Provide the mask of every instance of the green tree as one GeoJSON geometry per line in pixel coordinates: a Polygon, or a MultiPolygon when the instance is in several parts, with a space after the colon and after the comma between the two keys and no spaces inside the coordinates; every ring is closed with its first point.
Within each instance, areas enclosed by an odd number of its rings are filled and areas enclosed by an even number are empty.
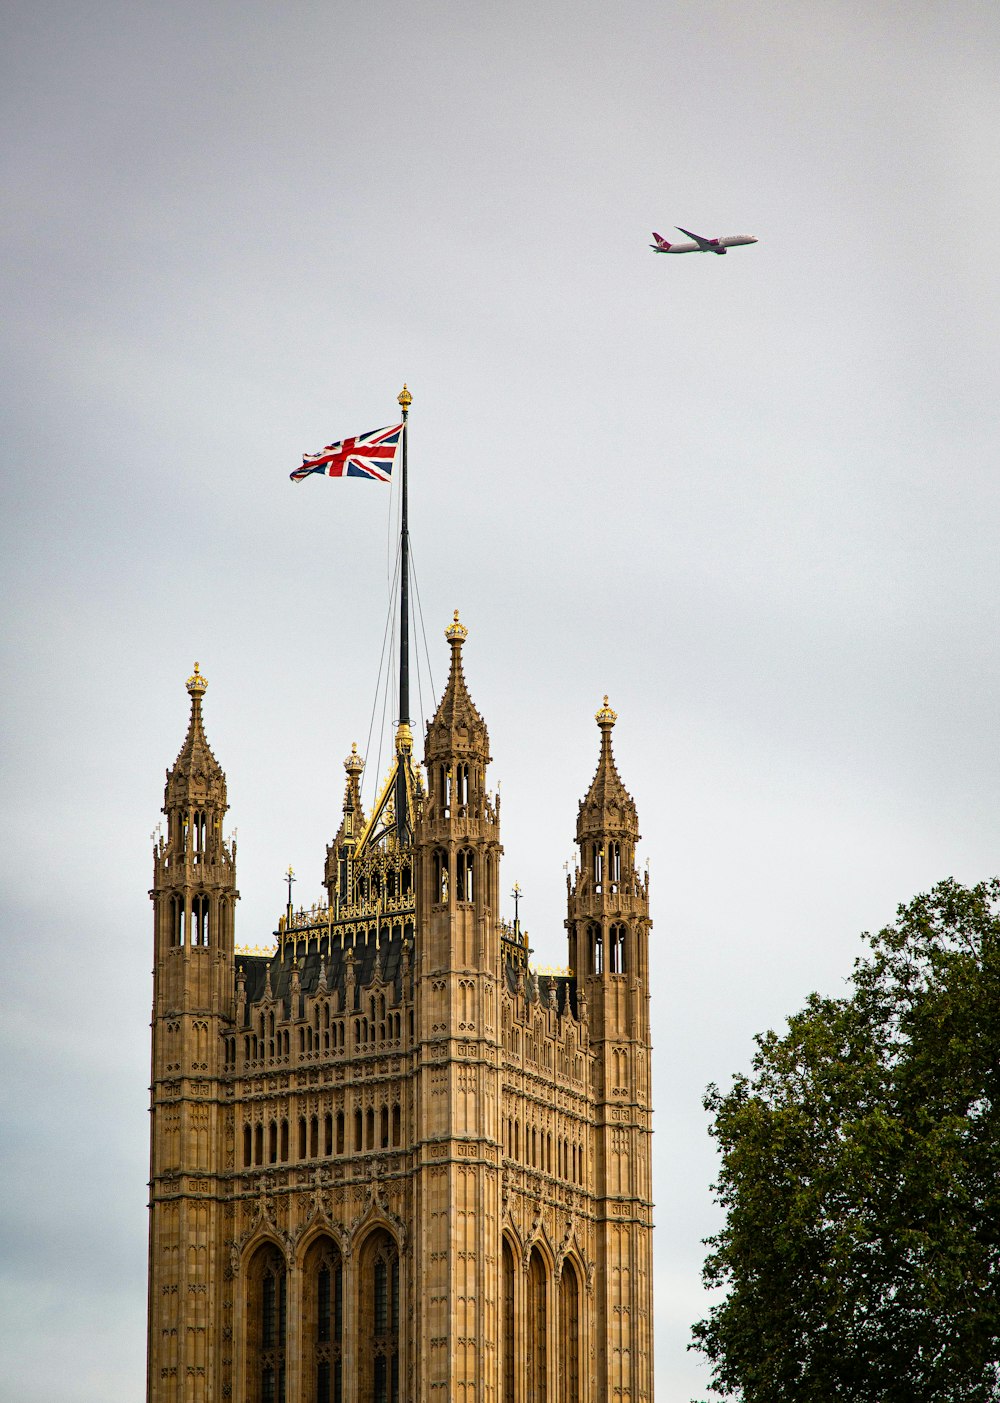
{"type": "Polygon", "coordinates": [[[751,1403],[988,1403],[1000,1395],[1000,879],[966,888],[950,879],[898,910],[896,923],[865,939],[871,952],[855,964],[850,995],[830,1000],[813,995],[780,1037],[772,1031],[758,1038],[751,1077],[737,1076],[726,1095],[711,1086],[705,1098],[722,1158],[716,1196],[727,1215],[724,1229],[711,1240],[703,1274],[706,1286],[729,1292],[693,1329],[694,1345],[712,1364],[712,1391],[751,1403]]]}

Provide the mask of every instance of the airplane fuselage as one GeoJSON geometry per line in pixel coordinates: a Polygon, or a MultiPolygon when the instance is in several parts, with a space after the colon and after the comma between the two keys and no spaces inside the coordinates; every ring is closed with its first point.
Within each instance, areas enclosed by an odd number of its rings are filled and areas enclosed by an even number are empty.
{"type": "Polygon", "coordinates": [[[756,236],[738,235],[709,238],[702,237],[684,229],[679,231],[686,234],[693,242],[671,243],[655,232],[653,236],[655,242],[650,245],[654,252],[676,254],[692,252],[704,252],[725,255],[731,247],[753,244],[757,242],[756,236]]]}

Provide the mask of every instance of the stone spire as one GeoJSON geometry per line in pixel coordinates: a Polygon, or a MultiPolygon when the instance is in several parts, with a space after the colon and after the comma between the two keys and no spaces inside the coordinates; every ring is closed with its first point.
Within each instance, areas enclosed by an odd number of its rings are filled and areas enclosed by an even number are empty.
{"type": "Polygon", "coordinates": [[[462,661],[462,648],[468,636],[468,629],[460,622],[459,611],[455,610],[452,623],[445,629],[445,636],[451,648],[451,661],[449,677],[438,708],[428,727],[426,749],[426,762],[429,766],[435,759],[450,758],[453,754],[475,755],[483,765],[490,762],[487,726],[470,696],[464,676],[462,661]]]}
{"type": "Polygon", "coordinates": [[[208,742],[204,731],[202,717],[202,700],[208,684],[196,661],[193,674],[187,679],[186,688],[191,698],[191,712],[186,735],[172,770],[168,770],[165,797],[165,811],[176,805],[209,803],[223,812],[227,809],[225,776],[208,742]]]}
{"type": "Polygon", "coordinates": [[[611,732],[617,720],[617,713],[611,710],[606,694],[602,706],[597,712],[595,718],[601,733],[601,748],[596,772],[586,796],[580,803],[577,824],[577,842],[581,843],[587,838],[608,836],[615,837],[626,837],[633,843],[639,839],[636,805],[619,776],[612,749],[611,732]]]}

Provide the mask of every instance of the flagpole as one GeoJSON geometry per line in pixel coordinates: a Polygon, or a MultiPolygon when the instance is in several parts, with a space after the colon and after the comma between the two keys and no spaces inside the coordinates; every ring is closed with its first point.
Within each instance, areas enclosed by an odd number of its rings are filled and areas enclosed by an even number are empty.
{"type": "Polygon", "coordinates": [[[413,398],[405,384],[398,398],[402,413],[401,482],[400,616],[399,703],[399,715],[396,739],[397,761],[395,808],[397,840],[402,845],[407,842],[408,822],[408,811],[406,773],[412,748],[409,708],[409,565],[407,432],[408,410],[413,398]]]}
{"type": "Polygon", "coordinates": [[[409,725],[409,560],[407,453],[407,428],[408,412],[412,397],[405,384],[397,400],[402,409],[401,490],[400,630],[399,707],[399,725],[409,725]]]}

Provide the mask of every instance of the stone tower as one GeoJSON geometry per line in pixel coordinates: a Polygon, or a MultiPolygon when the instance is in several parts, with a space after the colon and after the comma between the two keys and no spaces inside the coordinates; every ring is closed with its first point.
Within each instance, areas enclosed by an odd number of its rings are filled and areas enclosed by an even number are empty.
{"type": "Polygon", "coordinates": [[[176,762],[167,775],[163,809],[167,830],[154,849],[154,951],[152,1037],[149,1349],[149,1397],[202,1403],[219,1396],[213,1385],[219,1368],[217,1322],[222,1208],[231,1178],[234,1148],[219,1094],[224,1077],[224,1036],[232,1027],[234,1012],[234,967],[235,845],[223,841],[222,825],[227,806],[225,777],[205,737],[200,709],[207,684],[197,665],[187,683],[192,705],[188,730],[176,762]]]}
{"type": "Polygon", "coordinates": [[[447,629],[451,670],[418,766],[408,723],[398,725],[393,761],[367,815],[360,796],[363,761],[354,747],[347,760],[343,813],[325,858],[322,901],[281,915],[273,953],[234,951],[235,851],[222,837],[226,782],[205,740],[200,712],[205,681],[195,669],[189,732],[166,786],[167,833],[155,848],[149,1403],[613,1403],[649,1403],[652,1393],[648,930],[648,885],[636,872],[637,812],[614,767],[608,702],[599,711],[601,758],[578,818],[579,867],[568,884],[568,969],[543,975],[530,968],[527,934],[499,915],[500,805],[488,789],[489,735],[466,685],[462,654],[468,632],[456,616],[447,629]]]}
{"type": "Polygon", "coordinates": [[[648,1209],[651,1189],[650,1054],[648,934],[648,872],[641,879],[635,865],[638,824],[635,803],[621,781],[613,756],[611,734],[617,718],[606,697],[596,716],[602,741],[596,773],[578,814],[576,838],[580,853],[578,869],[568,884],[569,957],[588,999],[595,1152],[592,1182],[598,1205],[598,1255],[607,1262],[628,1264],[628,1270],[605,1272],[596,1295],[598,1370],[608,1381],[608,1396],[627,1397],[632,1370],[644,1378],[652,1367],[652,1267],[648,1209]]]}

